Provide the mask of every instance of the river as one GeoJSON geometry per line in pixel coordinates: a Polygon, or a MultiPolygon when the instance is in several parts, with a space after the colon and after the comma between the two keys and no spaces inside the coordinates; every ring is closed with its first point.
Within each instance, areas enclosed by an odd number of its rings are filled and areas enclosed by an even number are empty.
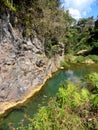
{"type": "Polygon", "coordinates": [[[82,77],[91,72],[98,72],[98,64],[87,65],[81,64],[83,65],[72,65],[70,68],[57,71],[54,75],[53,73],[53,77],[47,80],[47,81],[41,90],[36,94],[28,101],[19,108],[15,108],[6,116],[2,118],[0,118],[0,130],[12,130],[7,126],[10,124],[11,124],[16,128],[18,127],[20,122],[24,122],[25,126],[26,125],[28,124],[28,120],[24,117],[27,115],[29,115],[29,117],[33,118],[34,114],[36,114],[40,108],[42,106],[47,105],[47,103],[50,97],[55,96],[59,88],[59,84],[60,85],[62,81],[67,80],[73,80],[73,82],[77,83],[82,77]]]}

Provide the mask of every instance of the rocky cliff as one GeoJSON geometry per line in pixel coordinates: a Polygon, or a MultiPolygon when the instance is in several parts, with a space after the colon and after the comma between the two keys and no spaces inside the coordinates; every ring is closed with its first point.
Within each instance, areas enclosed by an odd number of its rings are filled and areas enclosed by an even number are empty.
{"type": "Polygon", "coordinates": [[[57,56],[50,59],[48,59],[45,55],[44,47],[43,42],[42,44],[40,40],[38,40],[37,36],[36,36],[32,38],[24,39],[21,32],[17,29],[12,27],[11,23],[8,21],[10,20],[0,19],[0,113],[4,113],[5,110],[9,108],[14,106],[18,103],[24,101],[24,98],[26,101],[26,98],[32,95],[34,90],[39,89],[41,89],[37,86],[41,86],[39,85],[43,84],[44,80],[48,78],[48,77],[52,72],[56,71],[59,66],[60,60],[62,56],[57,56]]]}

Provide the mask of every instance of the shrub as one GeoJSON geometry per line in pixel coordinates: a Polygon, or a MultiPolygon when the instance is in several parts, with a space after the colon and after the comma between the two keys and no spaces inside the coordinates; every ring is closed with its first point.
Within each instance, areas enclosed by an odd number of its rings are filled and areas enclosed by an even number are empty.
{"type": "Polygon", "coordinates": [[[98,73],[94,72],[96,73],[92,73],[88,74],[85,78],[85,82],[86,81],[90,91],[94,93],[97,93],[98,91],[98,73]]]}
{"type": "Polygon", "coordinates": [[[88,57],[94,61],[94,62],[98,62],[98,56],[96,55],[89,55],[88,57]]]}

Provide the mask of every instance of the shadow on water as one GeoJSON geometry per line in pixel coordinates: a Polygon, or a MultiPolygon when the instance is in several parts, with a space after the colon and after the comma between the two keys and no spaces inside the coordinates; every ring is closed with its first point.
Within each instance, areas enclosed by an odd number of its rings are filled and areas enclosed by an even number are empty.
{"type": "Polygon", "coordinates": [[[57,92],[62,81],[67,80],[71,80],[75,84],[79,83],[81,78],[87,74],[91,72],[98,72],[98,64],[90,65],[85,65],[81,64],[83,65],[71,66],[70,69],[66,70],[67,69],[63,70],[60,70],[55,73],[52,78],[48,79],[47,81],[41,90],[42,91],[40,91],[31,98],[30,101],[29,101],[24,105],[19,108],[16,108],[11,111],[5,118],[0,119],[0,130],[11,130],[8,126],[9,122],[10,124],[11,122],[16,129],[19,125],[19,122],[22,121],[24,121],[25,125],[29,123],[28,122],[24,117],[24,115],[29,115],[29,117],[33,117],[35,113],[36,114],[37,113],[41,106],[47,105],[47,103],[50,97],[55,96],[57,92]]]}

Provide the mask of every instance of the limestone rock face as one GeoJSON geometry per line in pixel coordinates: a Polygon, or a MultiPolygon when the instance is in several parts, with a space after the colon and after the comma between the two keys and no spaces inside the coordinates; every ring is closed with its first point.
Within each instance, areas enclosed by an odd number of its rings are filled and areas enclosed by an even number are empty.
{"type": "MultiPolygon", "coordinates": [[[[53,63],[54,61],[55,60],[50,60],[45,56],[44,47],[40,40],[37,39],[37,37],[30,39],[30,38],[25,40],[22,36],[20,32],[12,27],[10,23],[2,20],[0,20],[0,111],[2,111],[2,103],[17,102],[21,100],[27,95],[36,87],[42,84],[43,82],[43,81],[47,75],[51,74],[53,68],[53,71],[57,70],[53,63]]],[[[56,58],[59,60],[61,59],[56,58]]]]}
{"type": "MultiPolygon", "coordinates": [[[[29,91],[33,86],[33,81],[41,74],[45,72],[45,71],[46,64],[42,62],[40,63],[38,62],[43,60],[45,63],[47,60],[44,53],[43,48],[40,41],[36,38],[35,37],[32,42],[30,39],[26,40],[25,40],[20,36],[18,31],[12,28],[11,24],[3,21],[1,24],[1,29],[0,54],[0,102],[10,101],[14,101],[21,100],[22,98],[26,93],[27,95],[29,91]],[[39,51],[41,51],[40,55],[39,52],[39,51]],[[39,63],[39,65],[35,64],[38,63],[39,63]],[[44,67],[41,67],[42,66],[44,67]]],[[[39,83],[37,79],[37,81],[37,86],[39,83]]],[[[45,76],[44,74],[43,79],[45,76]]]]}

